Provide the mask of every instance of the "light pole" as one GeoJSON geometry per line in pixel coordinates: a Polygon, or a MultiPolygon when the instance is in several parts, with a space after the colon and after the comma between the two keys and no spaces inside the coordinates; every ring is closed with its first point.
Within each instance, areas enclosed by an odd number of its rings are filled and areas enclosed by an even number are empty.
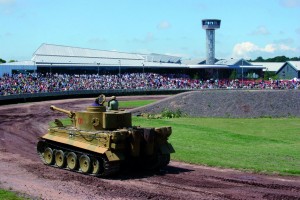
{"type": "Polygon", "coordinates": [[[34,72],[35,74],[37,69],[36,65],[36,61],[35,60],[33,61],[34,65],[34,72]]]}
{"type": "Polygon", "coordinates": [[[243,58],[242,60],[242,88],[243,86],[243,58]]]}
{"type": "Polygon", "coordinates": [[[121,73],[121,60],[119,60],[119,76],[118,81],[119,79],[119,84],[120,90],[122,88],[122,84],[121,73]]]}
{"type": "Polygon", "coordinates": [[[98,76],[99,74],[99,67],[100,63],[97,63],[98,69],[98,76]]]}
{"type": "Polygon", "coordinates": [[[119,60],[119,77],[121,77],[121,60],[119,60]]]}
{"type": "Polygon", "coordinates": [[[145,72],[144,71],[144,63],[142,63],[143,67],[143,77],[145,72]]]}

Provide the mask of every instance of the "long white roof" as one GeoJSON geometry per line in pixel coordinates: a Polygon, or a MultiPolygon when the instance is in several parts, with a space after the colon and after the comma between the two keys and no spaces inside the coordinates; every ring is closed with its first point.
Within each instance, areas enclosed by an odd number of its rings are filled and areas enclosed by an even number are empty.
{"type": "Polygon", "coordinates": [[[179,63],[181,61],[181,57],[168,55],[161,54],[157,54],[153,53],[151,54],[143,55],[143,56],[147,62],[155,62],[172,63],[179,63]]]}
{"type": "MultiPolygon", "coordinates": [[[[215,65],[206,65],[190,62],[181,62],[181,57],[159,54],[145,54],[129,53],[113,51],[107,51],[84,48],[73,47],[60,45],[47,44],[43,44],[34,52],[33,57],[30,62],[22,63],[26,65],[43,66],[70,66],[74,67],[87,66],[115,66],[142,67],[147,67],[180,68],[197,68],[201,69],[208,68],[253,68],[260,69],[264,67],[257,62],[254,66],[250,63],[243,59],[235,59],[221,60],[215,63],[215,65]]],[[[14,63],[14,65],[21,65],[21,63],[14,63]]]]}
{"type": "Polygon", "coordinates": [[[264,67],[265,67],[265,70],[263,71],[271,71],[275,72],[283,66],[285,62],[251,62],[251,64],[256,65],[260,65],[264,67]]]}
{"type": "Polygon", "coordinates": [[[300,71],[300,61],[288,61],[286,62],[293,66],[296,70],[300,71]]]}
{"type": "Polygon", "coordinates": [[[57,56],[70,57],[91,58],[100,58],[121,59],[142,60],[145,58],[137,54],[125,53],[124,52],[110,51],[99,50],[84,48],[73,47],[67,46],[48,44],[43,44],[35,51],[34,56],[57,56]]]}
{"type": "Polygon", "coordinates": [[[250,65],[252,64],[247,61],[243,59],[222,59],[218,61],[214,64],[221,65],[250,65]]]}
{"type": "Polygon", "coordinates": [[[28,61],[20,61],[5,63],[1,63],[0,65],[2,66],[0,67],[5,66],[34,66],[34,62],[30,60],[26,60],[28,61]]]}
{"type": "Polygon", "coordinates": [[[93,57],[80,57],[60,56],[59,56],[38,55],[34,57],[35,62],[39,65],[50,65],[48,64],[55,65],[100,65],[104,66],[119,65],[134,65],[141,66],[144,60],[130,59],[121,59],[93,57]]]}
{"type": "Polygon", "coordinates": [[[35,63],[41,66],[46,65],[73,65],[71,66],[82,65],[111,66],[116,66],[120,65],[125,66],[146,66],[144,65],[153,66],[160,66],[162,65],[157,63],[166,63],[170,66],[180,63],[181,57],[159,54],[144,54],[128,53],[113,51],[107,51],[91,49],[74,47],[58,45],[48,44],[42,44],[35,52],[32,59],[35,63]]]}

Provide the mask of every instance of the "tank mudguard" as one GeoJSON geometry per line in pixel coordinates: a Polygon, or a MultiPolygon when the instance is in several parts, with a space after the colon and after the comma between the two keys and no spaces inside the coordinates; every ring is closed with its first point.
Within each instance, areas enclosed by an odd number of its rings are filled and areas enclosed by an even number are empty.
{"type": "Polygon", "coordinates": [[[45,135],[41,137],[44,139],[49,140],[60,143],[76,147],[83,149],[88,150],[92,152],[103,154],[109,149],[105,148],[89,144],[79,141],[74,140],[67,138],[54,135],[48,134],[45,135]]]}
{"type": "Polygon", "coordinates": [[[118,161],[123,160],[125,159],[125,155],[124,157],[123,153],[119,152],[106,151],[105,154],[107,157],[109,161],[118,161]]]}
{"type": "Polygon", "coordinates": [[[49,140],[76,147],[93,152],[97,153],[104,154],[106,155],[109,161],[115,161],[124,160],[125,158],[125,156],[120,152],[113,152],[109,150],[106,148],[101,147],[84,143],[84,142],[79,141],[75,141],[64,137],[56,136],[49,134],[47,134],[42,137],[44,139],[49,140]]]}
{"type": "Polygon", "coordinates": [[[173,147],[170,143],[167,143],[162,145],[161,144],[160,149],[162,154],[166,154],[175,153],[175,151],[173,147]]]}

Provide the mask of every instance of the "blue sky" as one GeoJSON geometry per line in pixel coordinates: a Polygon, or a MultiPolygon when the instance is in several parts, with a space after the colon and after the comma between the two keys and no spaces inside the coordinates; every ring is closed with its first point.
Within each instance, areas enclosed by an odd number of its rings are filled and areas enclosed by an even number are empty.
{"type": "Polygon", "coordinates": [[[0,58],[8,61],[12,59],[17,60],[30,60],[35,50],[43,43],[71,46],[104,50],[114,50],[123,52],[144,53],[159,53],[180,56],[184,59],[204,59],[206,54],[205,32],[202,28],[201,19],[222,19],[221,28],[216,31],[216,50],[215,54],[217,58],[239,58],[254,59],[260,56],[267,58],[284,55],[290,57],[300,57],[300,0],[228,0],[224,1],[218,0],[0,0],[0,58]]]}

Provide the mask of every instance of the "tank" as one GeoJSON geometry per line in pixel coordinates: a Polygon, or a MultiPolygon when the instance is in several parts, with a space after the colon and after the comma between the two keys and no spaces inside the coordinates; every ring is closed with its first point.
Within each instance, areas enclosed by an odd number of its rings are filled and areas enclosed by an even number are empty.
{"type": "Polygon", "coordinates": [[[164,127],[148,127],[132,126],[132,118],[131,113],[123,110],[108,110],[105,105],[105,96],[101,94],[97,100],[100,104],[96,106],[89,106],[83,111],[71,111],[53,106],[50,107],[51,110],[65,113],[71,120],[71,125],[64,125],[59,119],[55,119],[54,126],[49,127],[47,133],[40,137],[37,146],[37,152],[44,164],[51,166],[78,172],[90,175],[103,177],[115,174],[127,166],[155,170],[162,168],[168,165],[170,160],[170,153],[175,153],[174,149],[168,140],[172,132],[172,128],[168,126],[164,127]]]}

